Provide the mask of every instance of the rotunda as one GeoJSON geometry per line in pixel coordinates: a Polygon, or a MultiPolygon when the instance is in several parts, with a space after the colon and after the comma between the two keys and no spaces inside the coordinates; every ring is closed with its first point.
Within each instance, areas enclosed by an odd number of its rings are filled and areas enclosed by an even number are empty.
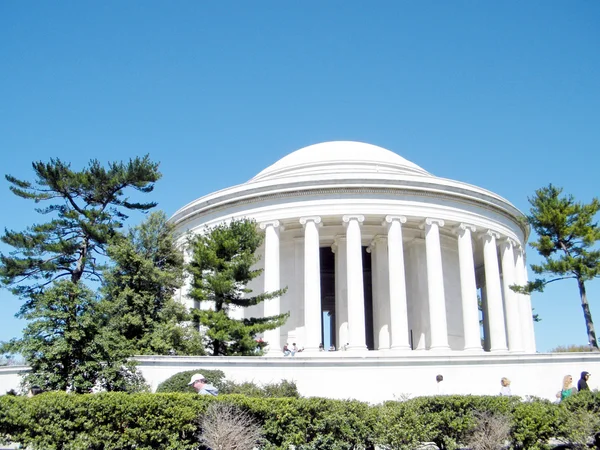
{"type": "MultiPolygon", "coordinates": [[[[368,355],[395,354],[429,355],[439,352],[481,353],[485,352],[536,353],[530,298],[511,291],[509,286],[527,282],[524,250],[528,233],[522,213],[506,200],[490,191],[458,181],[436,177],[417,165],[384,148],[360,142],[337,141],[312,145],[293,152],[262,171],[249,181],[202,197],[178,210],[171,219],[180,232],[200,233],[208,227],[236,218],[254,218],[265,234],[260,263],[264,273],[249,286],[254,292],[271,291],[284,287],[289,288],[283,296],[239,312],[251,316],[267,316],[290,311],[290,316],[284,327],[265,333],[270,355],[280,356],[282,344],[294,342],[305,349],[304,355],[317,355],[320,344],[327,342],[339,350],[368,355]]],[[[180,297],[186,302],[184,289],[180,297]]]]}

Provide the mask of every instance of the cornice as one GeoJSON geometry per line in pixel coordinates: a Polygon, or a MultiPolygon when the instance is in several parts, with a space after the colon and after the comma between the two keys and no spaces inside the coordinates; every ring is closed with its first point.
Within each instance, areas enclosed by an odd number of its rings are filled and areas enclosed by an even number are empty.
{"type": "Polygon", "coordinates": [[[515,223],[522,230],[526,241],[529,234],[529,228],[518,219],[524,215],[509,202],[503,201],[490,195],[485,195],[472,191],[467,195],[463,189],[459,190],[446,186],[433,187],[415,186],[341,186],[337,185],[313,187],[304,185],[300,188],[292,189],[288,187],[274,191],[273,189],[265,190],[261,189],[256,192],[250,190],[236,193],[230,196],[226,195],[201,203],[192,203],[181,209],[169,220],[179,228],[190,222],[196,217],[210,212],[214,213],[234,207],[254,204],[266,201],[321,195],[362,195],[366,194],[387,195],[408,195],[425,198],[457,201],[469,205],[474,205],[501,215],[515,223]]]}

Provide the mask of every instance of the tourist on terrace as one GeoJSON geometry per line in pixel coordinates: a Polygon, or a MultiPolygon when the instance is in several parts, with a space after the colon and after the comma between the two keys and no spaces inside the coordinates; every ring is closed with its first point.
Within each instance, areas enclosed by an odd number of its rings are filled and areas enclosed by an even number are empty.
{"type": "Polygon", "coordinates": [[[587,383],[587,381],[591,375],[589,372],[583,371],[582,373],[581,371],[581,376],[577,384],[577,390],[579,391],[588,390],[589,392],[589,387],[587,383]]]}
{"type": "Polygon", "coordinates": [[[562,390],[556,396],[560,398],[560,402],[561,401],[577,392],[577,390],[573,385],[573,379],[571,375],[566,375],[563,379],[563,385],[562,390]]]}
{"type": "Polygon", "coordinates": [[[501,385],[500,396],[510,396],[512,395],[510,386],[511,382],[508,378],[504,377],[502,378],[501,379],[501,385]]]}
{"type": "Polygon", "coordinates": [[[445,395],[445,387],[443,381],[444,380],[443,375],[439,374],[436,376],[437,390],[437,395],[445,395]]]}
{"type": "Polygon", "coordinates": [[[218,389],[211,385],[207,381],[202,374],[196,373],[191,377],[191,381],[187,384],[194,388],[199,395],[207,395],[218,396],[218,389]]]}

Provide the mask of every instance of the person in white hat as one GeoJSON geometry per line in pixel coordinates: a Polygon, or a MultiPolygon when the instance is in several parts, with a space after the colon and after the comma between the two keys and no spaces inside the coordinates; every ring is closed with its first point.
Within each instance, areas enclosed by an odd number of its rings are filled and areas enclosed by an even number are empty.
{"type": "Polygon", "coordinates": [[[201,373],[197,373],[192,376],[190,381],[188,385],[193,387],[199,395],[209,395],[218,396],[218,389],[211,385],[207,381],[201,373]]]}

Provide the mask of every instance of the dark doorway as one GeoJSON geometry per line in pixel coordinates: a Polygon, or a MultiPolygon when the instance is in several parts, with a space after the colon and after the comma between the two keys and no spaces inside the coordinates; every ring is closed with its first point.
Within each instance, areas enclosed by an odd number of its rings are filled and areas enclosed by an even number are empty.
{"type": "Polygon", "coordinates": [[[363,278],[364,296],[365,323],[366,341],[367,348],[374,351],[374,337],[373,314],[372,280],[372,270],[371,253],[367,253],[367,247],[362,247],[363,278]]]}
{"type": "MultiPolygon", "coordinates": [[[[320,252],[321,306],[323,321],[322,319],[321,342],[324,343],[328,342],[336,348],[338,348],[336,322],[335,299],[336,292],[335,281],[335,255],[329,247],[321,247],[320,252]],[[325,334],[326,332],[330,333],[326,338],[325,334]]],[[[374,350],[374,345],[373,308],[372,285],[372,271],[371,254],[366,251],[368,247],[362,247],[363,277],[365,320],[366,344],[369,350],[374,350]]]]}
{"type": "Polygon", "coordinates": [[[322,316],[321,343],[329,343],[337,348],[335,320],[335,256],[330,247],[322,247],[320,250],[320,269],[321,291],[321,306],[322,316]],[[329,337],[325,336],[326,331],[329,331],[329,337]]]}

